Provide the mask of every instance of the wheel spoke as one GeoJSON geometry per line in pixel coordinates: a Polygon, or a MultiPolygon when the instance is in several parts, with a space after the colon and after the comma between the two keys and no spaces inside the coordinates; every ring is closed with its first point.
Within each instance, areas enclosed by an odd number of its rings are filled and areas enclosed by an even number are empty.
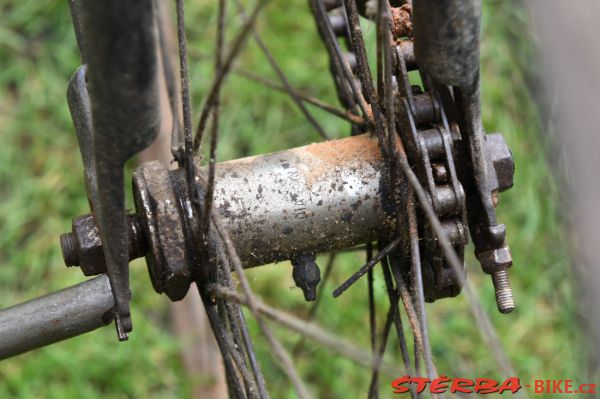
{"type": "MultiPolygon", "coordinates": [[[[254,40],[261,50],[271,67],[278,77],[284,88],[300,111],[323,139],[328,140],[332,138],[327,134],[323,128],[316,120],[305,106],[303,102],[291,85],[289,80],[260,35],[253,25],[252,29],[252,33],[254,40]]],[[[239,0],[236,0],[238,9],[242,15],[246,14],[244,7],[239,0]]]]}
{"type": "Polygon", "coordinates": [[[391,309],[394,311],[392,320],[394,324],[399,342],[403,361],[406,372],[412,375],[411,364],[405,337],[403,325],[398,306],[400,298],[400,288],[397,282],[394,289],[392,274],[390,270],[390,262],[385,258],[382,263],[382,269],[391,309]]]}
{"type": "MultiPolygon", "coordinates": [[[[265,304],[256,298],[254,304],[257,312],[280,325],[296,332],[351,360],[370,369],[375,358],[370,351],[359,349],[353,344],[341,338],[337,335],[326,331],[314,324],[308,323],[303,320],[284,312],[278,310],[265,304]]],[[[221,286],[211,285],[208,290],[215,295],[241,304],[245,306],[250,307],[249,303],[246,298],[235,291],[221,286]]],[[[404,370],[398,368],[392,364],[384,361],[381,365],[380,370],[387,375],[395,377],[402,374],[404,370]]]]}
{"type": "Polygon", "coordinates": [[[268,398],[269,396],[266,388],[266,384],[258,362],[256,356],[252,340],[248,331],[247,324],[244,316],[240,306],[237,306],[240,323],[240,327],[242,334],[245,346],[247,350],[249,360],[255,377],[259,392],[261,398],[268,398]]]}
{"type": "Polygon", "coordinates": [[[423,338],[423,354],[425,361],[427,371],[434,370],[428,330],[424,294],[420,254],[418,236],[416,214],[414,201],[412,193],[409,193],[408,206],[408,223],[410,244],[411,260],[411,269],[414,280],[413,287],[415,287],[415,292],[413,296],[415,298],[417,309],[417,316],[419,323],[420,331],[423,338]]]}
{"type": "Polygon", "coordinates": [[[177,18],[178,42],[180,65],[180,70],[181,90],[183,114],[184,142],[183,154],[178,154],[177,158],[185,166],[188,189],[190,193],[194,193],[195,171],[192,146],[192,134],[191,105],[189,87],[189,78],[187,52],[187,41],[185,29],[185,22],[184,5],[183,0],[176,0],[177,18]]]}
{"type": "MultiPolygon", "coordinates": [[[[217,298],[217,303],[224,302],[229,309],[227,315],[232,333],[237,336],[236,340],[237,348],[230,348],[230,350],[245,350],[245,357],[250,363],[260,398],[268,398],[268,393],[266,389],[264,378],[257,362],[253,344],[248,332],[247,325],[239,304],[228,302],[221,298],[217,298]]],[[[222,241],[217,241],[216,249],[218,258],[221,261],[216,263],[219,266],[217,279],[222,286],[233,288],[235,285],[232,279],[231,272],[231,263],[227,255],[222,241]]],[[[204,285],[203,289],[205,296],[208,291],[204,285]]],[[[251,393],[256,393],[256,389],[252,389],[251,393]]],[[[250,387],[254,388],[254,385],[250,384],[250,387]]],[[[211,229],[214,231],[214,224],[211,229]]]]}
{"type": "Polygon", "coordinates": [[[357,60],[357,70],[363,92],[366,100],[371,109],[374,125],[374,132],[378,138],[385,156],[387,153],[386,147],[382,144],[385,143],[386,131],[384,121],[374,87],[367,56],[356,4],[356,0],[344,0],[345,9],[348,17],[349,24],[353,49],[357,60]]]}
{"type": "Polygon", "coordinates": [[[167,93],[169,100],[169,107],[172,118],[171,133],[171,152],[174,158],[182,162],[183,160],[177,158],[179,154],[183,153],[183,131],[180,124],[181,99],[179,95],[179,83],[176,76],[176,72],[172,60],[174,53],[175,39],[172,34],[172,23],[170,19],[170,13],[167,7],[167,2],[155,1],[154,3],[156,11],[155,13],[157,21],[158,31],[158,41],[160,50],[161,62],[167,93]]]}
{"type": "MultiPolygon", "coordinates": [[[[184,5],[183,0],[176,0],[179,56],[180,64],[181,93],[182,97],[184,131],[184,148],[177,151],[183,151],[183,154],[177,154],[176,159],[185,166],[189,193],[195,193],[194,185],[195,172],[192,147],[191,106],[190,102],[189,87],[186,34],[185,31],[185,24],[184,5]]],[[[227,330],[219,316],[217,309],[214,303],[203,294],[202,290],[198,287],[210,325],[212,329],[218,346],[222,355],[230,394],[237,398],[245,398],[245,395],[240,384],[232,383],[233,380],[238,380],[238,370],[234,363],[231,347],[227,341],[227,330]]]]}
{"type": "Polygon", "coordinates": [[[333,291],[333,297],[336,298],[342,294],[355,283],[378,263],[382,261],[384,258],[395,250],[401,242],[403,240],[401,238],[397,238],[380,251],[375,257],[370,260],[358,270],[349,278],[337,288],[333,291]]]}
{"type": "Polygon", "coordinates": [[[245,275],[241,261],[227,231],[221,224],[217,217],[213,212],[212,221],[220,238],[224,245],[227,257],[231,262],[237,274],[245,296],[245,302],[255,318],[260,329],[274,354],[278,359],[282,368],[292,383],[298,396],[302,399],[306,399],[312,397],[309,393],[293,364],[288,354],[285,350],[283,346],[271,331],[262,318],[258,308],[258,301],[253,294],[248,281],[245,275]]]}
{"type": "MultiPolygon", "coordinates": [[[[212,110],[212,119],[210,143],[208,176],[207,181],[207,186],[204,201],[205,207],[201,217],[200,227],[203,228],[202,237],[206,240],[210,226],[209,217],[212,207],[214,195],[216,151],[218,140],[220,112],[220,90],[215,93],[214,104],[212,110]]],[[[216,41],[215,62],[215,75],[222,74],[223,62],[222,57],[224,42],[225,28],[226,0],[219,0],[218,9],[218,17],[216,41]]]]}
{"type": "Polygon", "coordinates": [[[229,72],[234,61],[247,42],[247,38],[253,27],[260,12],[269,0],[258,0],[250,15],[245,21],[242,27],[234,39],[229,52],[224,58],[223,62],[218,74],[214,78],[200,113],[200,117],[195,134],[193,144],[193,149],[196,153],[198,151],[202,141],[204,131],[216,97],[220,90],[229,72]]]}
{"type": "MultiPolygon", "coordinates": [[[[341,97],[348,99],[354,99],[358,105],[365,119],[371,120],[371,113],[368,104],[356,83],[348,61],[344,56],[337,41],[335,34],[331,26],[327,21],[328,19],[326,10],[321,0],[309,0],[310,7],[315,18],[319,32],[329,54],[332,65],[334,76],[338,77],[343,77],[343,81],[349,86],[342,84],[337,84],[338,90],[341,90],[341,97]]],[[[355,107],[351,103],[350,108],[355,107]]]]}
{"type": "MultiPolygon", "coordinates": [[[[368,296],[369,320],[369,326],[371,350],[374,355],[376,354],[376,347],[377,341],[376,336],[377,332],[376,319],[376,313],[374,293],[374,280],[373,271],[371,268],[367,274],[368,296]]],[[[369,391],[369,398],[378,398],[378,387],[376,382],[375,385],[371,384],[369,391]]],[[[371,260],[373,251],[371,243],[367,244],[366,253],[367,263],[371,260]]],[[[371,374],[376,375],[378,366],[374,362],[371,374]]],[[[376,381],[376,378],[372,379],[376,381]]]]}
{"type": "Polygon", "coordinates": [[[291,87],[288,89],[284,86],[273,81],[262,77],[248,71],[238,69],[234,72],[243,77],[275,90],[287,92],[292,91],[296,97],[298,97],[301,101],[306,102],[319,108],[331,114],[356,125],[365,125],[365,120],[361,117],[346,111],[341,110],[334,106],[316,98],[300,92],[291,87]]]}

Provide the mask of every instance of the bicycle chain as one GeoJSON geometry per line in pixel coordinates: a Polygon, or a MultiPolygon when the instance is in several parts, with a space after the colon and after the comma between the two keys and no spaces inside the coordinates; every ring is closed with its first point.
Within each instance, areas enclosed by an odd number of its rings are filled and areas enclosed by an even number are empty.
{"type": "MultiPolygon", "coordinates": [[[[394,41],[393,56],[394,78],[397,89],[395,99],[397,132],[403,143],[409,161],[424,188],[437,215],[460,260],[464,260],[464,249],[468,241],[468,225],[465,204],[465,193],[459,179],[455,164],[455,141],[461,140],[457,123],[449,123],[438,89],[419,69],[415,61],[410,16],[410,5],[392,7],[392,30],[394,41]],[[419,71],[424,86],[411,85],[410,71],[419,71]]],[[[429,301],[458,295],[461,288],[457,278],[444,256],[435,234],[423,215],[418,215],[421,257],[425,299],[429,301]]],[[[313,12],[330,56],[330,67],[341,104],[351,111],[357,107],[354,98],[348,92],[349,82],[337,73],[333,57],[338,52],[327,37],[333,32],[337,38],[343,39],[348,50],[352,47],[345,10],[340,0],[318,0],[322,5],[313,12]],[[327,10],[328,30],[317,22],[323,15],[322,10],[327,10]]],[[[356,68],[356,58],[352,50],[343,53],[355,74],[356,68]]],[[[359,5],[362,13],[369,13],[367,2],[359,5]]]]}

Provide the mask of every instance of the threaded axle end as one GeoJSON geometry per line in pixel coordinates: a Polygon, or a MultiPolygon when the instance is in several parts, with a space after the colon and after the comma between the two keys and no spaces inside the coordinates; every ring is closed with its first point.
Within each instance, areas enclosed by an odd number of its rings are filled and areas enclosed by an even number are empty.
{"type": "Polygon", "coordinates": [[[515,308],[515,303],[512,290],[510,283],[508,272],[507,270],[503,270],[495,272],[491,275],[493,284],[495,289],[495,293],[497,306],[499,311],[504,314],[512,312],[515,308]]]}
{"type": "Polygon", "coordinates": [[[72,233],[65,233],[60,235],[60,243],[63,257],[64,261],[67,266],[79,266],[79,261],[76,246],[75,240],[72,233]]]}

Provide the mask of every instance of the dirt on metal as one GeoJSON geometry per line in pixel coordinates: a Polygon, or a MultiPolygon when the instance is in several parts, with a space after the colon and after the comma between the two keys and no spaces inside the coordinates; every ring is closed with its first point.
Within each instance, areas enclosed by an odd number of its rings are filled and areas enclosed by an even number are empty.
{"type": "Polygon", "coordinates": [[[394,7],[391,9],[392,17],[392,22],[393,34],[395,38],[411,36],[413,28],[412,21],[412,9],[410,4],[405,4],[400,7],[394,7]]]}
{"type": "Polygon", "coordinates": [[[313,144],[298,149],[306,152],[316,157],[318,162],[311,164],[312,168],[305,173],[307,185],[312,186],[313,182],[322,180],[324,175],[333,169],[341,167],[346,167],[355,163],[368,161],[373,162],[378,162],[382,160],[382,156],[376,138],[368,135],[362,135],[343,140],[333,140],[328,142],[327,145],[313,144]]]}

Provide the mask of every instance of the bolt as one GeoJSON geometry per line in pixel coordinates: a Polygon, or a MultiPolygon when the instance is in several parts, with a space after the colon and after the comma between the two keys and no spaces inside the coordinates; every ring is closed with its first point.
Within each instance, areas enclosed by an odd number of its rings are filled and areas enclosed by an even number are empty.
{"type": "Polygon", "coordinates": [[[486,135],[485,145],[486,153],[486,157],[488,157],[495,172],[497,181],[497,188],[500,193],[509,189],[513,186],[513,179],[515,170],[515,166],[511,151],[501,133],[491,133],[486,135]]]}
{"type": "Polygon", "coordinates": [[[497,306],[499,311],[504,314],[511,313],[515,308],[515,304],[508,274],[508,270],[500,270],[491,274],[492,280],[494,286],[497,306]]]}

